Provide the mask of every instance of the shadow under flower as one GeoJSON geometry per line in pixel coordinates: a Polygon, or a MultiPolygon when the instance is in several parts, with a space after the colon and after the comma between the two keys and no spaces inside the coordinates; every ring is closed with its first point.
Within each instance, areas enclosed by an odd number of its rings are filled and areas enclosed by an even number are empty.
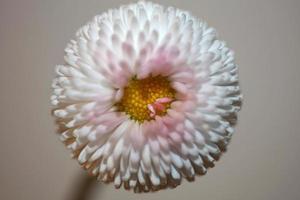
{"type": "Polygon", "coordinates": [[[76,182],[72,188],[75,188],[71,190],[73,191],[69,191],[68,196],[64,199],[69,200],[89,200],[96,199],[95,196],[97,193],[97,199],[99,199],[99,195],[100,191],[102,188],[100,184],[95,178],[95,177],[90,176],[85,173],[80,173],[76,179],[76,182]],[[97,188],[97,192],[95,191],[97,188]]]}

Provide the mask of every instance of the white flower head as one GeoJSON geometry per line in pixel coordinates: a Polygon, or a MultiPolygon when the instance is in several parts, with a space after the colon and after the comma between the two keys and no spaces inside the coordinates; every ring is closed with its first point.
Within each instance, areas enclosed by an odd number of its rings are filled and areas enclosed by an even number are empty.
{"type": "Polygon", "coordinates": [[[144,1],[110,10],[96,17],[77,32],[75,39],[70,41],[65,50],[65,64],[56,66],[56,77],[53,82],[53,94],[51,100],[54,107],[53,114],[57,119],[61,139],[72,152],[72,154],[88,172],[104,182],[113,182],[117,188],[122,186],[126,189],[132,189],[136,192],[154,191],[179,185],[183,178],[190,181],[194,180],[195,176],[204,174],[225,149],[232,135],[237,113],[241,105],[241,96],[238,81],[238,74],[233,52],[221,41],[217,39],[216,31],[204,22],[187,12],[172,7],[166,8],[154,3],[144,1]]]}

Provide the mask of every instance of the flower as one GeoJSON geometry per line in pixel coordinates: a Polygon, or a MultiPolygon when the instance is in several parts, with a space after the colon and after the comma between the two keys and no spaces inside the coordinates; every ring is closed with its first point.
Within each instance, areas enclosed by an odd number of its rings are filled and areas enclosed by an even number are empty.
{"type": "Polygon", "coordinates": [[[53,112],[59,126],[60,138],[72,152],[72,154],[88,172],[104,182],[113,182],[118,189],[122,184],[125,189],[132,189],[136,192],[154,191],[179,185],[183,178],[189,181],[194,180],[195,176],[205,174],[208,168],[212,167],[226,147],[232,135],[237,113],[241,105],[241,96],[238,81],[237,67],[234,61],[234,53],[221,41],[217,39],[216,31],[205,23],[188,12],[170,7],[166,9],[157,4],[144,1],[110,10],[96,17],[77,32],[75,39],[70,41],[65,50],[65,64],[56,66],[56,77],[53,82],[53,93],[51,100],[54,107],[53,112]]]}

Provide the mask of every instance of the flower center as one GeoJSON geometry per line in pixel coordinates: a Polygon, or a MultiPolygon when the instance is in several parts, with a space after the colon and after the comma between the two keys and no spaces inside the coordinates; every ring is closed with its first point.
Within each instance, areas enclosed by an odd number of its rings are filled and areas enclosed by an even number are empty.
{"type": "Polygon", "coordinates": [[[116,105],[119,111],[124,112],[129,115],[131,119],[138,121],[140,124],[146,120],[148,121],[152,119],[157,115],[161,116],[165,115],[171,103],[174,99],[175,95],[175,89],[171,88],[169,80],[165,77],[161,76],[156,76],[154,77],[150,76],[150,77],[143,79],[138,80],[136,77],[132,78],[124,89],[124,93],[122,99],[116,105]]]}

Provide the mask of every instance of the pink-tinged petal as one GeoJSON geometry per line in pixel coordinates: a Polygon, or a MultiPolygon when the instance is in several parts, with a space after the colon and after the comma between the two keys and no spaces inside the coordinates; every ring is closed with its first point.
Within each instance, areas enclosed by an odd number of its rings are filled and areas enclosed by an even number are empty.
{"type": "Polygon", "coordinates": [[[193,82],[195,78],[193,72],[183,71],[185,72],[182,72],[176,73],[170,76],[170,79],[175,82],[188,83],[189,83],[193,82]]]}
{"type": "Polygon", "coordinates": [[[148,104],[147,107],[150,111],[152,115],[152,112],[155,116],[155,112],[156,113],[154,108],[152,104],[148,104]]]}
{"type": "Polygon", "coordinates": [[[183,114],[171,109],[170,108],[167,112],[168,115],[176,121],[178,122],[182,122],[184,119],[184,115],[183,114]]]}
{"type": "Polygon", "coordinates": [[[197,106],[197,102],[193,101],[186,100],[188,101],[176,101],[171,104],[171,108],[177,111],[178,112],[189,112],[195,110],[196,106],[197,106]]]}
{"type": "Polygon", "coordinates": [[[191,144],[193,143],[193,139],[194,139],[191,133],[190,133],[186,131],[184,131],[183,135],[183,139],[187,142],[191,144]]]}
{"type": "Polygon", "coordinates": [[[115,95],[115,101],[118,102],[120,101],[123,96],[124,92],[124,90],[120,88],[121,89],[118,89],[115,95]]]}
{"type": "Polygon", "coordinates": [[[89,135],[88,140],[89,138],[89,141],[93,142],[97,140],[102,136],[110,133],[122,123],[126,120],[128,120],[126,116],[121,116],[123,117],[119,117],[112,119],[114,120],[108,120],[104,121],[97,126],[94,133],[89,135]]]}
{"type": "Polygon", "coordinates": [[[162,117],[162,120],[164,124],[168,127],[173,127],[178,121],[170,116],[171,115],[166,115],[162,117]]]}
{"type": "Polygon", "coordinates": [[[169,135],[169,138],[174,142],[177,144],[180,144],[182,142],[182,138],[179,133],[175,132],[171,132],[169,135]]]}
{"type": "Polygon", "coordinates": [[[163,119],[163,117],[157,115],[156,117],[155,115],[155,121],[153,122],[155,129],[155,134],[158,135],[167,136],[169,134],[170,130],[169,131],[170,127],[168,127],[164,124],[163,119]]]}
{"type": "Polygon", "coordinates": [[[184,124],[182,123],[178,123],[177,125],[176,123],[175,130],[179,133],[183,133],[185,129],[184,124]]]}
{"type": "Polygon", "coordinates": [[[137,124],[139,123],[134,123],[134,124],[131,131],[130,135],[130,139],[129,143],[132,143],[133,147],[133,148],[138,150],[141,149],[144,144],[145,136],[144,136],[142,131],[141,131],[143,127],[141,127],[142,125],[137,124]]]}
{"type": "Polygon", "coordinates": [[[156,116],[154,112],[153,114],[151,111],[150,116],[152,118],[154,118],[156,116]]]}
{"type": "Polygon", "coordinates": [[[151,72],[151,70],[150,66],[145,65],[141,65],[143,66],[139,66],[141,67],[137,69],[137,78],[139,79],[143,79],[148,77],[151,72]]]}
{"type": "Polygon", "coordinates": [[[155,110],[159,111],[163,111],[165,108],[165,106],[159,103],[155,102],[151,105],[153,106],[155,110]]]}
{"type": "Polygon", "coordinates": [[[98,116],[94,116],[94,118],[90,119],[90,122],[96,125],[106,122],[113,121],[119,118],[125,118],[125,115],[121,113],[115,112],[105,112],[107,113],[102,113],[102,114],[98,116]]]}
{"type": "Polygon", "coordinates": [[[98,116],[102,114],[107,111],[112,107],[111,102],[105,104],[104,103],[96,106],[92,112],[94,113],[94,116],[98,116]]]}
{"type": "Polygon", "coordinates": [[[158,154],[160,150],[159,144],[156,137],[153,137],[153,138],[149,140],[149,142],[151,150],[154,154],[158,154]]]}
{"type": "Polygon", "coordinates": [[[178,92],[183,94],[186,95],[189,91],[185,84],[183,84],[179,82],[174,82],[171,84],[174,89],[178,92]]]}
{"type": "Polygon", "coordinates": [[[140,149],[133,149],[135,148],[131,149],[129,160],[129,168],[131,173],[137,173],[138,171],[140,159],[140,149]]]}
{"type": "Polygon", "coordinates": [[[168,103],[172,101],[172,99],[168,97],[164,97],[163,98],[159,98],[155,101],[157,102],[160,103],[168,103]]]}
{"type": "Polygon", "coordinates": [[[125,42],[122,44],[122,48],[124,56],[128,59],[134,60],[135,56],[135,51],[132,45],[127,42],[125,42]]]}
{"type": "Polygon", "coordinates": [[[163,137],[159,135],[158,134],[157,139],[160,145],[160,148],[165,151],[169,151],[170,146],[167,139],[165,138],[167,137],[163,137]]]}

